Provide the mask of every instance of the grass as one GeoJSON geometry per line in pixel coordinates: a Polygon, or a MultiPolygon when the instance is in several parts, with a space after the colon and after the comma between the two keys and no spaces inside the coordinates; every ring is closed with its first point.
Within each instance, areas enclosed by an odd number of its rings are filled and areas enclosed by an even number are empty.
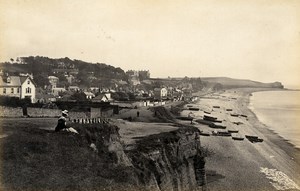
{"type": "Polygon", "coordinates": [[[29,126],[25,126],[17,121],[14,124],[5,122],[1,119],[1,133],[9,133],[7,137],[0,139],[1,145],[1,190],[103,190],[109,188],[115,190],[126,190],[136,183],[132,167],[124,167],[113,164],[108,153],[95,153],[89,146],[88,141],[84,134],[78,135],[65,132],[56,133],[52,130],[45,130],[36,128],[35,125],[29,126]]]}

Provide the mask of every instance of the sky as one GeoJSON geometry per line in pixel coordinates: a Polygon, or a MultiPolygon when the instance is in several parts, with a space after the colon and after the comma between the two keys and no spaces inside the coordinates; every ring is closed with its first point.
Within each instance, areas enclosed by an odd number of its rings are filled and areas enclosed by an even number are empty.
{"type": "Polygon", "coordinates": [[[288,86],[300,86],[300,0],[223,0],[219,1],[209,0],[79,0],[0,0],[0,61],[7,61],[11,58],[26,56],[46,56],[52,58],[62,58],[67,57],[92,62],[104,63],[127,70],[149,70],[152,77],[214,77],[229,77],[243,79],[249,79],[264,82],[270,82],[279,81],[288,86]]]}

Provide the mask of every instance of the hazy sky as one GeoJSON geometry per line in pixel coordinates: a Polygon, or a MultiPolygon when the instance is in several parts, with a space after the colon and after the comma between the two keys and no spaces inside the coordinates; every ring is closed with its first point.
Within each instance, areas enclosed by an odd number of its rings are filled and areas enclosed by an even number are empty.
{"type": "Polygon", "coordinates": [[[96,0],[0,0],[0,61],[7,61],[11,58],[23,56],[38,55],[55,58],[66,57],[88,61],[106,63],[126,70],[131,69],[149,69],[152,77],[207,76],[224,76],[236,78],[249,79],[266,82],[280,81],[287,85],[300,85],[300,1],[282,0],[222,0],[218,1],[208,0],[183,0],[179,1],[171,0],[117,0],[100,1],[96,0]]]}

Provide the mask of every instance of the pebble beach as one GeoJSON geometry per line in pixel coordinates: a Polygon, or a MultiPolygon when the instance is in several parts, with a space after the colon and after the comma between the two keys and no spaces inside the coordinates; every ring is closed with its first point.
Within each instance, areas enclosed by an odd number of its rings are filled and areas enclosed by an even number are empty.
{"type": "Polygon", "coordinates": [[[200,97],[199,101],[192,104],[185,105],[181,115],[186,116],[192,112],[194,116],[195,121],[203,119],[204,115],[213,117],[218,119],[219,123],[227,128],[221,129],[212,128],[207,125],[195,122],[193,125],[199,128],[207,136],[201,136],[201,145],[208,149],[209,153],[206,164],[207,182],[209,190],[299,190],[300,180],[300,151],[292,145],[259,121],[254,113],[249,108],[249,98],[252,92],[259,91],[264,91],[264,89],[254,89],[249,88],[243,89],[226,90],[224,92],[209,94],[200,97]],[[225,132],[231,131],[236,132],[228,136],[217,136],[213,135],[216,131],[225,132]],[[253,136],[261,138],[262,142],[252,142],[245,137],[247,136],[253,136]],[[245,138],[242,140],[233,140],[232,136],[245,138]],[[199,108],[199,111],[191,111],[191,108],[199,108]]]}

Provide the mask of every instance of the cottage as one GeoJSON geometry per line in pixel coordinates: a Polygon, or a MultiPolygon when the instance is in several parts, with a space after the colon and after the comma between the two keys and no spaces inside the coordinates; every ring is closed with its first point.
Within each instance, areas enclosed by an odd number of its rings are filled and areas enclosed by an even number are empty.
{"type": "Polygon", "coordinates": [[[0,76],[0,95],[5,96],[13,97],[17,97],[21,99],[27,98],[31,98],[30,99],[33,104],[36,100],[35,101],[36,91],[36,85],[33,80],[33,79],[28,76],[7,76],[9,77],[0,76]]]}
{"type": "Polygon", "coordinates": [[[110,95],[109,93],[109,98],[106,93],[102,93],[100,94],[93,99],[92,102],[109,102],[110,100],[110,95]]]}
{"type": "Polygon", "coordinates": [[[154,92],[154,99],[163,99],[167,98],[167,94],[168,92],[166,88],[155,88],[153,94],[154,92]]]}

